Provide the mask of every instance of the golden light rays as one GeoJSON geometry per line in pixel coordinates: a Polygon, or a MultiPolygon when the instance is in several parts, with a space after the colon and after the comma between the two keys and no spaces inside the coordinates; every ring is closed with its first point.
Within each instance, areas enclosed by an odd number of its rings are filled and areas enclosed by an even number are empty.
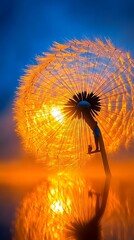
{"type": "Polygon", "coordinates": [[[134,111],[134,90],[133,86],[134,68],[134,63],[129,54],[124,52],[114,47],[112,43],[108,40],[104,43],[97,38],[94,42],[87,40],[75,40],[69,41],[65,44],[54,43],[49,53],[37,58],[37,65],[31,66],[27,70],[25,75],[21,78],[21,83],[18,89],[15,105],[15,117],[17,124],[17,132],[22,137],[25,148],[35,154],[38,160],[46,164],[51,167],[55,167],[59,165],[64,168],[66,166],[79,166],[84,163],[90,158],[87,155],[87,148],[89,144],[95,145],[92,132],[87,125],[83,118],[79,119],[74,115],[74,119],[69,113],[65,111],[65,107],[69,100],[79,93],[86,92],[90,94],[93,92],[100,100],[101,108],[97,115],[94,116],[101,130],[107,151],[112,152],[117,150],[122,145],[129,147],[134,134],[132,123],[134,111]]]}

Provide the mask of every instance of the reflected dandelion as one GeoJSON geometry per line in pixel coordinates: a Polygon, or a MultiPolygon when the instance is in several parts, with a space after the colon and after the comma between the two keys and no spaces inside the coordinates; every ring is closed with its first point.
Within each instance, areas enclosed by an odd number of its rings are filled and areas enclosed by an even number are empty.
{"type": "Polygon", "coordinates": [[[107,239],[130,240],[134,238],[134,217],[133,203],[134,199],[133,182],[129,189],[130,183],[125,185],[124,183],[119,186],[118,182],[116,180],[116,188],[113,184],[109,189],[110,182],[106,180],[105,182],[100,184],[100,179],[97,180],[97,187],[96,186],[96,182],[86,179],[74,177],[61,173],[56,178],[52,177],[40,184],[30,193],[24,198],[20,207],[17,212],[14,228],[14,233],[13,240],[37,240],[35,239],[43,240],[68,240],[107,239]],[[101,185],[101,191],[98,187],[98,185],[101,185]]]}
{"type": "MultiPolygon", "coordinates": [[[[89,237],[96,236],[97,237],[93,239],[101,239],[101,231],[100,220],[105,210],[101,195],[99,201],[100,202],[98,205],[96,198],[96,193],[89,181],[77,177],[73,177],[68,174],[59,173],[56,178],[52,177],[41,184],[31,193],[26,196],[22,202],[20,209],[17,210],[14,232],[14,240],[28,239],[35,240],[33,239],[47,240],[52,239],[50,240],[68,239],[72,240],[85,239],[87,232],[89,237]],[[100,208],[102,212],[100,214],[100,208]],[[103,205],[104,209],[102,210],[103,205]]],[[[105,202],[106,204],[107,197],[106,195],[105,202]]]]}

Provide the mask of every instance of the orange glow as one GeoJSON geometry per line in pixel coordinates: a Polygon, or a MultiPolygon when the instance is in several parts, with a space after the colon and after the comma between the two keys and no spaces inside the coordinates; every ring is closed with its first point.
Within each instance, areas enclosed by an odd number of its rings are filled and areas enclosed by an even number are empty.
{"type": "Polygon", "coordinates": [[[47,240],[49,239],[53,240],[66,239],[65,234],[66,236],[66,224],[70,222],[70,218],[76,217],[83,216],[89,217],[89,210],[88,208],[85,214],[81,205],[81,199],[82,195],[87,200],[85,201],[86,205],[88,200],[87,188],[83,180],[79,178],[78,180],[76,177],[73,178],[67,174],[60,173],[56,178],[52,178],[45,182],[37,186],[37,188],[31,193],[26,196],[23,201],[20,209],[18,209],[16,217],[15,231],[14,238],[15,240],[27,239],[29,233],[30,231],[30,239],[34,240],[39,239],[43,239],[47,240]],[[79,193],[81,197],[78,200],[79,193]],[[75,204],[77,200],[77,205],[75,204]],[[79,205],[79,209],[77,209],[79,205]]]}
{"type": "Polygon", "coordinates": [[[96,38],[95,42],[88,40],[79,41],[75,40],[70,41],[65,44],[61,44],[55,43],[50,52],[41,57],[37,57],[37,65],[31,67],[26,71],[26,75],[22,77],[20,86],[18,90],[15,105],[15,119],[17,123],[17,132],[22,138],[25,149],[34,153],[37,159],[50,167],[56,167],[60,166],[61,168],[79,166],[90,160],[87,154],[87,148],[89,144],[94,145],[94,140],[92,132],[87,125],[84,119],[72,118],[69,114],[65,113],[64,108],[67,102],[73,95],[83,91],[92,92],[96,93],[100,97],[101,109],[95,118],[101,130],[104,140],[107,152],[115,152],[121,145],[128,147],[131,145],[131,141],[134,136],[133,125],[134,107],[134,91],[132,79],[133,77],[134,63],[129,53],[125,53],[114,47],[110,41],[102,42],[96,38]]]}
{"type": "MultiPolygon", "coordinates": [[[[67,226],[72,222],[79,219],[84,222],[91,219],[95,215],[95,211],[96,195],[88,196],[88,191],[101,194],[100,197],[100,203],[103,195],[102,189],[104,188],[103,182],[105,181],[100,180],[93,182],[93,186],[89,180],[72,177],[66,174],[61,173],[55,178],[49,179],[36,187],[34,191],[26,196],[22,202],[21,206],[18,210],[16,215],[16,219],[14,229],[14,240],[21,240],[28,239],[35,240],[39,239],[52,240],[61,240],[69,239],[66,237],[67,231],[67,226]],[[97,186],[97,189],[93,187],[97,186]]],[[[131,187],[132,189],[129,190],[127,185],[124,181],[118,182],[113,181],[112,186],[110,190],[106,207],[104,214],[102,217],[101,223],[103,231],[103,234],[106,239],[110,238],[119,239],[123,239],[127,240],[129,236],[134,236],[133,219],[134,214],[133,205],[134,197],[133,190],[133,181],[131,187]]],[[[72,237],[70,237],[69,240],[76,240],[72,237]]]]}

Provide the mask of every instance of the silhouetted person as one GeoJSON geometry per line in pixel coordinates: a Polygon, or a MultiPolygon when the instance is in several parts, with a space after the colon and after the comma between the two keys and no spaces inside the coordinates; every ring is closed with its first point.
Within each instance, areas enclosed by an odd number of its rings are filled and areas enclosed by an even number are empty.
{"type": "Polygon", "coordinates": [[[95,142],[96,147],[95,151],[99,151],[99,144],[100,132],[97,122],[95,122],[95,127],[93,131],[95,142]]]}

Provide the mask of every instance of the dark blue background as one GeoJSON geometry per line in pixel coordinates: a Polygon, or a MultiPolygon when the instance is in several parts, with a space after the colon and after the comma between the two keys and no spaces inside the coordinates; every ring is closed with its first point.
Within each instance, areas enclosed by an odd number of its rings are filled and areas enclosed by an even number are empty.
{"type": "Polygon", "coordinates": [[[18,85],[18,80],[23,73],[26,65],[34,63],[35,56],[47,51],[54,41],[62,43],[69,39],[76,38],[80,39],[87,37],[92,40],[97,37],[103,40],[105,38],[110,38],[115,46],[121,48],[125,51],[129,50],[134,57],[134,0],[109,0],[111,1],[103,0],[100,1],[96,0],[85,0],[81,1],[75,0],[28,0],[1,0],[0,3],[0,75],[1,79],[0,90],[0,110],[3,111],[13,100],[15,90],[18,85]]]}

